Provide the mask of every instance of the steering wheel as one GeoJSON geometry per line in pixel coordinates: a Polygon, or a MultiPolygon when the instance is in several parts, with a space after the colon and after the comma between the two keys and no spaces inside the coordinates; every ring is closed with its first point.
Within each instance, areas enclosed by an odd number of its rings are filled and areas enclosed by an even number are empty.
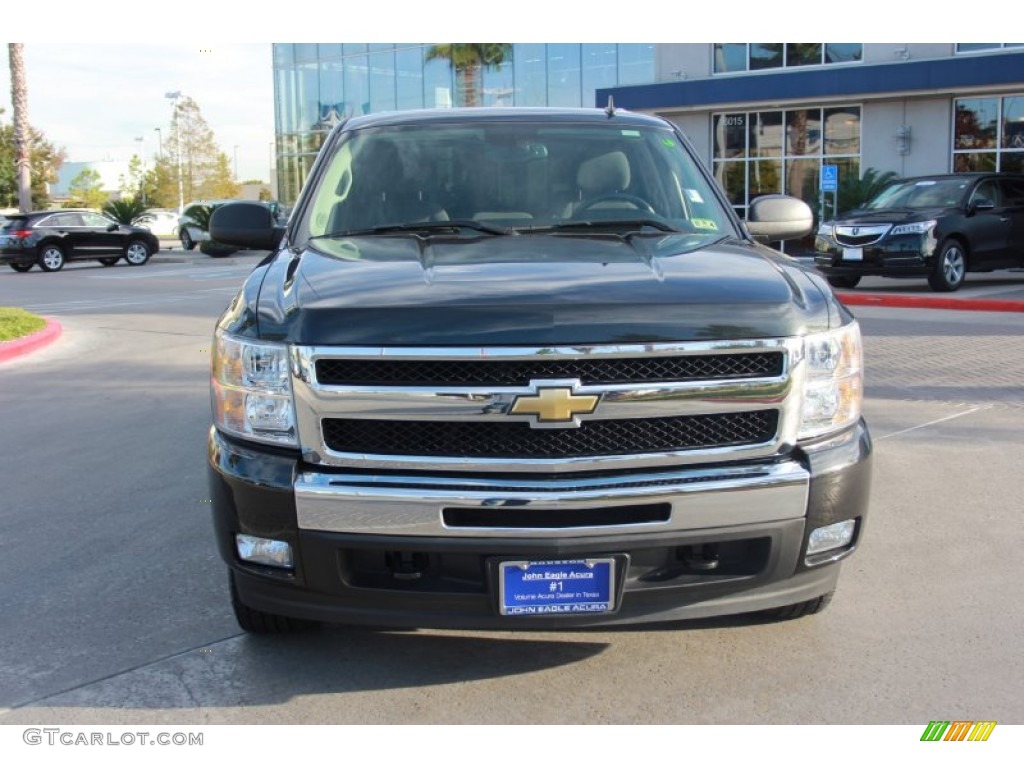
{"type": "Polygon", "coordinates": [[[656,213],[652,205],[644,199],[637,196],[625,193],[608,193],[587,199],[581,203],[574,213],[574,217],[604,202],[613,202],[615,201],[628,203],[638,210],[643,210],[656,215],[656,213]]]}

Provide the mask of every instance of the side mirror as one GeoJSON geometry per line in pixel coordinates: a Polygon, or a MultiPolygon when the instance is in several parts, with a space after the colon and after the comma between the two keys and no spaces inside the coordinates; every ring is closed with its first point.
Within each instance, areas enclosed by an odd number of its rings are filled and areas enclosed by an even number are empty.
{"type": "Polygon", "coordinates": [[[107,226],[106,231],[111,232],[118,230],[120,225],[116,223],[112,223],[107,226]]]}
{"type": "Polygon", "coordinates": [[[813,227],[813,215],[809,206],[800,199],[785,195],[765,195],[754,200],[749,207],[746,223],[749,234],[760,242],[767,242],[796,239],[809,235],[813,227]]]}
{"type": "Polygon", "coordinates": [[[231,202],[217,207],[212,213],[209,229],[211,238],[218,242],[253,249],[276,249],[283,237],[285,228],[277,225],[269,208],[262,204],[250,202],[231,202]]]}
{"type": "Polygon", "coordinates": [[[983,210],[990,210],[995,208],[995,204],[991,199],[983,197],[977,197],[969,204],[969,213],[974,213],[983,210]]]}

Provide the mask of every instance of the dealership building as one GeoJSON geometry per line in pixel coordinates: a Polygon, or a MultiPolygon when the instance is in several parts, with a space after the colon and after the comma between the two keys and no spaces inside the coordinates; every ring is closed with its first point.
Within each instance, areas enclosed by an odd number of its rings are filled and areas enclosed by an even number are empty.
{"type": "MultiPolygon", "coordinates": [[[[783,192],[804,198],[818,211],[827,211],[834,199],[820,192],[821,166],[835,166],[839,189],[869,169],[906,176],[971,170],[1024,171],[1024,43],[866,43],[570,44],[512,43],[501,64],[482,71],[474,102],[483,106],[604,106],[612,96],[616,107],[663,116],[683,129],[742,217],[754,196],[783,192]]],[[[431,44],[274,44],[276,154],[279,197],[293,203],[327,131],[344,117],[386,110],[449,107],[466,103],[465,91],[446,59],[428,59],[431,44]]]]}

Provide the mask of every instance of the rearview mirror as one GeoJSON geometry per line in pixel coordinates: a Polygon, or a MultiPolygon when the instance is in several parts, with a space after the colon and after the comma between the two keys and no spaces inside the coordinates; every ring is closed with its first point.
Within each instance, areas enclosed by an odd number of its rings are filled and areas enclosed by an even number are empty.
{"type": "Polygon", "coordinates": [[[796,239],[809,235],[813,226],[813,215],[808,205],[800,199],[786,195],[765,195],[754,200],[749,207],[746,224],[749,235],[760,242],[767,242],[796,239]]]}

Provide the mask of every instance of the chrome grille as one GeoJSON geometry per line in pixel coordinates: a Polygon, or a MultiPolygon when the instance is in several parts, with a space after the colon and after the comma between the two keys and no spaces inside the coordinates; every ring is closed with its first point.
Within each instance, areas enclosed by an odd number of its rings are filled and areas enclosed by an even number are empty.
{"type": "Polygon", "coordinates": [[[347,419],[323,419],[323,433],[328,449],[342,453],[487,459],[540,459],[637,454],[764,443],[773,440],[778,422],[778,411],[761,410],[750,412],[623,420],[585,421],[579,428],[558,430],[534,429],[522,422],[448,422],[347,419]]]}
{"type": "Polygon", "coordinates": [[[783,370],[784,356],[780,351],[737,354],[627,358],[607,358],[552,360],[414,360],[340,359],[334,358],[318,360],[316,364],[316,381],[322,385],[448,387],[455,386],[522,386],[534,379],[578,379],[584,384],[709,380],[779,376],[783,370]]]}
{"type": "Polygon", "coordinates": [[[852,247],[860,247],[872,244],[882,239],[891,229],[892,225],[885,224],[874,226],[835,226],[833,233],[834,240],[841,245],[852,247]]]}
{"type": "Polygon", "coordinates": [[[640,469],[771,457],[796,439],[803,346],[798,338],[558,347],[294,347],[292,369],[300,447],[308,464],[370,470],[545,473],[640,469]],[[592,412],[575,410],[570,418],[543,421],[532,408],[539,392],[553,390],[596,403],[592,412]]]}

